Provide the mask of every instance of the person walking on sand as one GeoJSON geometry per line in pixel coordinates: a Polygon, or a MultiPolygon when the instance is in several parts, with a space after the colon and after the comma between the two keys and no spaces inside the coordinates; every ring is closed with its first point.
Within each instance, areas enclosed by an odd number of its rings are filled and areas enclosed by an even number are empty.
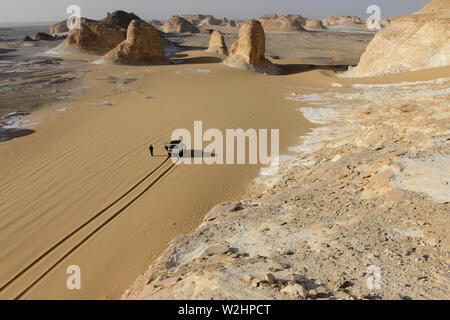
{"type": "Polygon", "coordinates": [[[151,156],[153,157],[154,153],[153,155],[154,148],[153,145],[150,145],[149,148],[151,156]]]}

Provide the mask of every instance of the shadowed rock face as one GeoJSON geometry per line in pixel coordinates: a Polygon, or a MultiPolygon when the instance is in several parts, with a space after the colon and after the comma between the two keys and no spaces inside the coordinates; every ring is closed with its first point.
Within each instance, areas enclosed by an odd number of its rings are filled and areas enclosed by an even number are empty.
{"type": "Polygon", "coordinates": [[[217,31],[213,31],[211,35],[211,39],[209,45],[209,47],[207,51],[213,53],[218,53],[224,55],[228,55],[228,50],[223,36],[221,32],[217,31]]]}
{"type": "Polygon", "coordinates": [[[130,23],[134,20],[142,20],[138,16],[133,13],[128,13],[124,11],[119,10],[112,13],[108,13],[108,16],[102,20],[100,21],[107,24],[112,24],[120,27],[124,29],[127,29],[130,23]]]}
{"type": "Polygon", "coordinates": [[[67,19],[56,24],[50,26],[50,34],[54,35],[56,34],[68,32],[69,30],[67,26],[67,19]]]}
{"type": "Polygon", "coordinates": [[[265,35],[264,30],[260,22],[256,20],[251,20],[242,25],[239,34],[239,40],[233,43],[229,53],[229,57],[225,63],[230,66],[241,68],[245,68],[254,71],[272,73],[276,73],[276,67],[265,58],[265,35]]]}
{"type": "Polygon", "coordinates": [[[198,28],[193,25],[192,23],[185,19],[179,16],[174,16],[165,22],[165,23],[161,28],[163,32],[168,33],[198,33],[200,32],[198,28]]]}
{"type": "Polygon", "coordinates": [[[124,33],[120,27],[115,25],[93,20],[82,18],[80,21],[80,29],[76,29],[70,30],[67,38],[65,44],[77,47],[98,54],[104,54],[112,49],[126,39],[124,33]]]}
{"type": "Polygon", "coordinates": [[[122,42],[116,47],[105,55],[102,59],[102,62],[118,64],[139,64],[143,63],[148,64],[166,64],[171,61],[166,57],[160,36],[158,30],[151,25],[142,20],[133,20],[128,27],[127,35],[127,39],[122,42]]]}
{"type": "Polygon", "coordinates": [[[35,39],[37,41],[52,41],[57,40],[52,36],[51,35],[44,33],[40,32],[36,34],[35,39]]]}
{"type": "Polygon", "coordinates": [[[407,71],[414,71],[429,68],[446,66],[450,64],[450,0],[434,0],[429,3],[422,9],[413,15],[396,18],[385,29],[378,33],[368,47],[366,51],[362,56],[360,62],[356,68],[350,70],[350,75],[365,76],[400,72],[407,71]]]}

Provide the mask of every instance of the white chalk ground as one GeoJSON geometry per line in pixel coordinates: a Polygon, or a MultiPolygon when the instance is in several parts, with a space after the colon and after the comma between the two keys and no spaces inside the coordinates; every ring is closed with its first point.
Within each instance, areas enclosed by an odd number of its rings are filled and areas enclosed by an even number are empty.
{"type": "MultiPolygon", "coordinates": [[[[301,137],[302,145],[290,147],[289,151],[298,153],[304,156],[300,162],[289,159],[291,168],[292,163],[304,165],[313,164],[308,162],[307,155],[324,147],[337,147],[346,143],[352,143],[357,145],[361,142],[352,135],[352,129],[339,128],[339,142],[336,142],[334,133],[337,128],[332,123],[339,121],[352,121],[346,115],[352,114],[352,108],[363,108],[369,106],[378,106],[383,107],[391,103],[408,102],[412,100],[419,101],[434,98],[448,98],[450,94],[450,78],[440,78],[435,80],[386,84],[354,84],[351,88],[339,89],[343,86],[339,84],[332,84],[333,90],[319,93],[293,93],[285,98],[294,102],[300,102],[304,105],[322,105],[327,107],[302,107],[298,109],[311,123],[326,125],[312,130],[307,136],[301,137]]],[[[412,159],[407,157],[399,158],[402,168],[399,172],[394,174],[391,182],[392,186],[400,189],[424,193],[436,201],[441,202],[450,202],[450,156],[436,154],[424,159],[412,159]]],[[[270,179],[266,177],[258,177],[255,182],[278,182],[281,178],[281,174],[276,174],[270,179]]],[[[431,139],[428,144],[442,143],[441,139],[431,139]]],[[[446,118],[438,112],[433,117],[446,118]]],[[[337,162],[340,159],[332,159],[337,162]]]]}
{"type": "Polygon", "coordinates": [[[398,160],[402,167],[400,172],[394,175],[393,179],[391,181],[391,186],[401,189],[417,192],[425,193],[426,194],[438,202],[450,202],[450,155],[431,155],[425,159],[413,159],[406,157],[399,157],[398,160]]]}

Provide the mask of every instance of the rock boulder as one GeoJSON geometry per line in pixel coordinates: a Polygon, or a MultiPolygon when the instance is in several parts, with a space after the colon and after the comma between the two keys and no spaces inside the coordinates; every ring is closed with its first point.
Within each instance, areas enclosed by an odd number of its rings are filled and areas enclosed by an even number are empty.
{"type": "Polygon", "coordinates": [[[174,16],[165,22],[165,23],[161,28],[162,31],[166,33],[198,33],[200,32],[198,28],[196,27],[190,22],[182,17],[178,16],[174,16]]]}
{"type": "Polygon", "coordinates": [[[225,63],[230,66],[238,68],[242,68],[254,71],[273,74],[278,72],[276,66],[265,58],[265,33],[262,24],[256,20],[251,20],[243,24],[239,33],[239,39],[235,42],[233,44],[229,52],[229,56],[225,63]]]}
{"type": "Polygon", "coordinates": [[[206,51],[213,53],[218,53],[224,55],[228,55],[228,50],[223,36],[221,32],[219,31],[214,31],[211,33],[211,37],[210,41],[208,50],[206,51]]]}
{"type": "Polygon", "coordinates": [[[422,9],[416,13],[409,16],[401,17],[396,18],[384,29],[378,33],[369,45],[360,60],[360,62],[356,68],[350,69],[349,75],[364,76],[419,70],[429,68],[448,66],[450,62],[450,0],[434,0],[429,3],[422,9]]]}
{"type": "Polygon", "coordinates": [[[158,30],[150,24],[142,20],[133,20],[129,25],[127,32],[127,38],[104,56],[101,61],[106,63],[121,64],[165,64],[170,63],[170,59],[166,57],[161,39],[158,30]]]}

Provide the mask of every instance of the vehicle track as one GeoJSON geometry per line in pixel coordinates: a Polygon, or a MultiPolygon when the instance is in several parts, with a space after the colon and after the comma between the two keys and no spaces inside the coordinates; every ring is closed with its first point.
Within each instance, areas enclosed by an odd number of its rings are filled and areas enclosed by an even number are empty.
{"type": "Polygon", "coordinates": [[[64,244],[74,236],[87,227],[93,225],[94,221],[107,213],[110,209],[123,200],[144,183],[147,179],[156,174],[158,175],[141,191],[112,214],[104,221],[96,227],[76,243],[49,267],[36,279],[18,294],[13,299],[20,299],[28,292],[51,271],[57,267],[58,265],[90,239],[124,212],[128,208],[145,194],[159,181],[163,178],[178,164],[169,162],[170,158],[168,156],[164,161],[109,205],[98,212],[48,249],[35,259],[0,287],[0,293],[12,285],[23,276],[34,268],[38,263],[42,261],[53,252],[64,244]]]}

